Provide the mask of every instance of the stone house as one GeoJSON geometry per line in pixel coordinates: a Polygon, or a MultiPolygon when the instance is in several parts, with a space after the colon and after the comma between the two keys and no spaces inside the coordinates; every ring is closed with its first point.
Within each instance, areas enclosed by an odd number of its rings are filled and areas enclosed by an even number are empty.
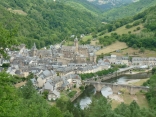
{"type": "Polygon", "coordinates": [[[104,60],[103,58],[104,62],[108,62],[106,63],[110,64],[108,63],[113,64],[119,64],[124,65],[124,64],[128,66],[129,64],[129,57],[124,57],[113,55],[109,56],[104,56],[104,60]]]}
{"type": "Polygon", "coordinates": [[[55,100],[60,97],[60,93],[54,88],[54,85],[51,80],[46,80],[48,81],[44,84],[43,88],[43,92],[46,91],[48,91],[48,100],[53,100],[51,99],[55,100]]]}
{"type": "Polygon", "coordinates": [[[73,74],[74,72],[74,68],[76,67],[72,67],[69,66],[65,67],[60,67],[55,70],[59,75],[60,76],[68,75],[69,74],[73,74]]]}
{"type": "Polygon", "coordinates": [[[43,86],[48,79],[51,79],[57,76],[57,74],[55,72],[51,70],[52,71],[48,70],[44,70],[46,71],[41,71],[40,74],[37,74],[37,78],[38,76],[37,81],[37,85],[39,88],[43,87],[43,86]]]}
{"type": "Polygon", "coordinates": [[[132,60],[132,65],[142,65],[155,66],[156,64],[156,58],[154,57],[133,57],[132,60]]]}

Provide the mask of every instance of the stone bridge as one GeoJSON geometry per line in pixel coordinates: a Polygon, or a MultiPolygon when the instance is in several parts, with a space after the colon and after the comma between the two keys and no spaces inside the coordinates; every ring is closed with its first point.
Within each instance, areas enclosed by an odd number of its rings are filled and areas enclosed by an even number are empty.
{"type": "Polygon", "coordinates": [[[110,87],[112,89],[113,93],[118,94],[116,93],[123,91],[121,90],[126,90],[129,94],[133,95],[131,94],[136,94],[137,92],[142,91],[146,92],[150,89],[149,88],[142,86],[134,86],[122,84],[118,84],[108,83],[101,82],[89,81],[84,81],[85,86],[89,85],[93,85],[95,87],[96,91],[100,92],[103,87],[110,87]]]}

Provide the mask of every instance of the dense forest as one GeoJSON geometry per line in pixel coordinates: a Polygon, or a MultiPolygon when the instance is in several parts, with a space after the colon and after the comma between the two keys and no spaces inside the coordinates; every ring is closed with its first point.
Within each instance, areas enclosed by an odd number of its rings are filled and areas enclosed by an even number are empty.
{"type": "Polygon", "coordinates": [[[8,0],[2,0],[4,1],[0,1],[0,8],[1,12],[0,17],[0,23],[4,28],[8,29],[8,30],[13,28],[17,30],[17,34],[16,36],[19,42],[24,43],[30,48],[34,42],[35,42],[38,48],[46,46],[50,44],[54,44],[60,42],[65,39],[69,39],[69,38],[72,34],[74,35],[87,34],[91,32],[98,26],[99,22],[98,18],[90,12],[78,10],[73,8],[68,5],[65,5],[64,2],[42,1],[44,0],[34,0],[30,2],[29,0],[16,0],[12,1],[8,0]]]}

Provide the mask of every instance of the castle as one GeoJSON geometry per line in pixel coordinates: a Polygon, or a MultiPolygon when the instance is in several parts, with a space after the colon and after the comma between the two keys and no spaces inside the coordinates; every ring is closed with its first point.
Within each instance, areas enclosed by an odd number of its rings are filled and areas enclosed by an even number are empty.
{"type": "Polygon", "coordinates": [[[72,46],[66,46],[61,44],[59,45],[52,45],[51,44],[50,49],[43,49],[39,50],[37,49],[35,43],[34,45],[30,51],[28,52],[29,54],[29,56],[33,57],[35,56],[41,58],[47,58],[51,59],[51,60],[56,62],[60,62],[65,65],[67,65],[69,63],[87,63],[94,64],[96,63],[96,59],[97,57],[95,53],[95,52],[99,49],[94,46],[88,45],[79,45],[79,42],[77,38],[75,38],[74,41],[74,45],[72,46]]]}

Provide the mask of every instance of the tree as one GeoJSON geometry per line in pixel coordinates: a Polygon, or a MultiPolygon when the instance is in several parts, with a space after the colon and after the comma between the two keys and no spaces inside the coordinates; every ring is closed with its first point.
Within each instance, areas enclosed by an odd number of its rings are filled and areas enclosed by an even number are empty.
{"type": "Polygon", "coordinates": [[[31,81],[29,79],[26,84],[26,85],[21,88],[21,91],[23,98],[28,99],[30,99],[36,92],[36,91],[31,81]]]}
{"type": "Polygon", "coordinates": [[[14,45],[17,45],[17,42],[15,38],[14,37],[15,33],[16,33],[15,29],[5,30],[7,29],[4,29],[0,24],[0,55],[1,53],[3,57],[7,57],[7,56],[6,52],[7,54],[6,48],[10,48],[9,49],[14,45]]]}
{"type": "MultiPolygon", "coordinates": [[[[63,114],[62,113],[57,107],[53,106],[49,109],[48,116],[46,117],[63,117],[63,114]]],[[[68,116],[67,115],[67,117],[68,117],[68,116]]],[[[69,115],[69,117],[70,117],[70,116],[69,115]]]]}
{"type": "Polygon", "coordinates": [[[156,72],[156,67],[152,68],[152,74],[155,74],[156,72]]]}
{"type": "Polygon", "coordinates": [[[73,114],[68,111],[67,111],[63,113],[63,117],[74,117],[73,114]]]}
{"type": "Polygon", "coordinates": [[[9,63],[5,63],[1,66],[4,68],[6,68],[10,67],[10,64],[9,63]]]}
{"type": "Polygon", "coordinates": [[[145,48],[143,47],[141,47],[140,50],[141,53],[144,53],[145,52],[145,48]]]}
{"type": "Polygon", "coordinates": [[[140,30],[142,28],[138,27],[137,26],[137,30],[140,30]]]}
{"type": "Polygon", "coordinates": [[[112,109],[110,104],[105,97],[102,97],[98,99],[98,100],[94,98],[93,99],[92,104],[90,104],[87,110],[88,115],[86,116],[89,117],[108,117],[109,114],[109,116],[113,115],[111,116],[115,115],[112,113],[112,109]]]}
{"type": "Polygon", "coordinates": [[[132,47],[135,49],[137,49],[137,45],[135,44],[134,43],[132,47]]]}
{"type": "Polygon", "coordinates": [[[49,92],[48,91],[44,91],[43,94],[44,99],[47,99],[49,92]]]}
{"type": "Polygon", "coordinates": [[[21,102],[17,94],[17,91],[13,85],[12,87],[12,82],[14,79],[13,77],[5,72],[0,72],[0,117],[17,117],[17,113],[19,108],[20,101],[21,102]]]}

